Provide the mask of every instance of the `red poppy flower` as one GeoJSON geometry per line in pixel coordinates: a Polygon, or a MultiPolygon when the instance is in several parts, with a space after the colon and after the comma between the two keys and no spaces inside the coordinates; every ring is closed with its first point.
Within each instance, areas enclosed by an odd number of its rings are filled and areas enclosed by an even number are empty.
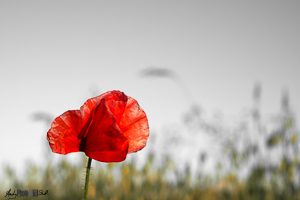
{"type": "Polygon", "coordinates": [[[127,154],[141,150],[146,144],[149,134],[148,120],[145,113],[140,107],[136,100],[119,91],[109,91],[99,96],[89,99],[81,106],[80,110],[71,110],[67,111],[55,119],[47,133],[47,138],[53,152],[61,154],[65,154],[82,151],[89,157],[96,160],[104,162],[118,162],[122,161],[126,158],[127,154]]]}

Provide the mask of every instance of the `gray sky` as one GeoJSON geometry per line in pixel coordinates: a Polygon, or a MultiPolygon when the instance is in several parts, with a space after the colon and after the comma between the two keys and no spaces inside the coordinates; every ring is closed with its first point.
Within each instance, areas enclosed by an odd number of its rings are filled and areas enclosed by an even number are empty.
{"type": "Polygon", "coordinates": [[[208,112],[220,110],[229,115],[238,113],[245,107],[251,105],[251,92],[255,82],[260,81],[263,87],[262,107],[266,113],[278,112],[281,89],[285,88],[289,90],[293,107],[299,118],[300,111],[300,86],[299,82],[300,52],[300,1],[294,1],[138,1],[6,1],[0,0],[0,116],[0,163],[20,164],[27,158],[40,160],[44,143],[40,141],[46,137],[46,128],[42,123],[33,122],[30,116],[36,111],[44,111],[56,116],[69,109],[78,109],[85,100],[91,97],[92,90],[102,92],[113,89],[119,89],[138,100],[148,115],[151,130],[159,130],[163,124],[179,121],[181,116],[188,108],[186,97],[171,80],[159,80],[143,79],[138,76],[139,71],[150,66],[155,66],[173,70],[179,75],[192,95],[194,101],[198,103],[208,112]]]}

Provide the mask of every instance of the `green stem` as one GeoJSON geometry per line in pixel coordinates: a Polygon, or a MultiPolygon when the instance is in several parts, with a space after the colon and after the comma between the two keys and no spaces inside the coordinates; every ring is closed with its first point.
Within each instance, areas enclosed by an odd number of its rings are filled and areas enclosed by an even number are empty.
{"type": "Polygon", "coordinates": [[[85,181],[84,194],[84,200],[87,200],[88,189],[89,183],[90,172],[92,159],[90,158],[88,158],[86,173],[85,181]]]}

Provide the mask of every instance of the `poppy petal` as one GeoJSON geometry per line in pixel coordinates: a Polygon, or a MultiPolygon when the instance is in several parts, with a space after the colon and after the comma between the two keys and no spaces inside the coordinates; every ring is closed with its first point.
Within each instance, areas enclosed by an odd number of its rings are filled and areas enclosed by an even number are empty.
{"type": "Polygon", "coordinates": [[[88,125],[90,124],[91,116],[95,109],[104,98],[106,100],[106,104],[108,108],[112,114],[118,124],[119,122],[125,109],[127,100],[127,96],[122,92],[118,91],[110,91],[101,95],[89,99],[82,105],[80,109],[82,117],[83,123],[85,126],[82,131],[83,137],[86,137],[87,132],[86,130],[88,125]]]}
{"type": "Polygon", "coordinates": [[[122,117],[126,107],[128,98],[123,92],[117,91],[111,91],[113,92],[106,93],[106,95],[102,97],[106,100],[106,105],[107,105],[110,111],[114,117],[118,125],[122,117]]]}
{"type": "Polygon", "coordinates": [[[79,110],[71,110],[64,113],[58,117],[52,122],[51,127],[47,133],[47,138],[49,142],[51,148],[53,152],[61,154],[66,154],[72,152],[78,152],[79,150],[80,142],[80,138],[78,137],[82,126],[81,114],[79,110]]]}
{"type": "Polygon", "coordinates": [[[82,113],[83,118],[85,119],[89,117],[91,113],[98,105],[102,99],[105,99],[107,103],[107,105],[115,117],[117,121],[120,119],[124,111],[126,105],[127,99],[127,97],[123,92],[115,90],[114,91],[110,91],[102,94],[98,96],[88,99],[83,105],[80,109],[82,113]]]}
{"type": "Polygon", "coordinates": [[[147,140],[149,136],[149,130],[148,121],[145,112],[140,107],[138,103],[134,98],[128,97],[128,100],[121,120],[120,121],[120,128],[122,131],[124,135],[128,140],[129,144],[129,147],[128,152],[130,153],[138,151],[145,147],[147,140]]]}
{"type": "Polygon", "coordinates": [[[128,143],[127,138],[123,136],[116,122],[116,120],[113,114],[108,107],[107,102],[105,98],[103,98],[92,114],[90,125],[87,130],[86,136],[83,140],[81,146],[81,151],[85,152],[87,156],[96,160],[104,162],[118,162],[123,161],[126,157],[128,150],[128,143]]]}

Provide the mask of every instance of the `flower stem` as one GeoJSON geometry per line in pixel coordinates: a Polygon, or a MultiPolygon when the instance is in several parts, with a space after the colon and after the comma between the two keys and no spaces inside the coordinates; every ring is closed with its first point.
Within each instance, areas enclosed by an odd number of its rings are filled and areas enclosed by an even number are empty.
{"type": "Polygon", "coordinates": [[[90,172],[92,159],[90,158],[88,158],[87,166],[86,171],[85,183],[84,192],[84,200],[87,200],[88,189],[89,183],[90,172]]]}

